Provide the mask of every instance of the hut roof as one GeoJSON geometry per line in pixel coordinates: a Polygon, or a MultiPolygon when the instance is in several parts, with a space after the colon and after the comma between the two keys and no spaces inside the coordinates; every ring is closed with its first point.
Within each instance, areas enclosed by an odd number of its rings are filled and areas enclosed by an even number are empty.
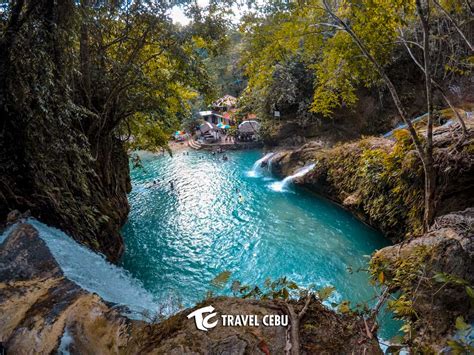
{"type": "Polygon", "coordinates": [[[251,121],[243,121],[238,127],[239,132],[244,133],[255,133],[259,130],[260,126],[260,123],[254,120],[249,120],[251,121]]]}
{"type": "Polygon", "coordinates": [[[226,95],[221,98],[217,99],[212,105],[212,106],[217,107],[232,107],[236,105],[237,103],[237,98],[233,96],[229,95],[226,95]]]}
{"type": "Polygon", "coordinates": [[[212,123],[206,121],[207,122],[202,123],[199,128],[201,132],[205,133],[206,132],[217,129],[217,126],[212,123]]]}

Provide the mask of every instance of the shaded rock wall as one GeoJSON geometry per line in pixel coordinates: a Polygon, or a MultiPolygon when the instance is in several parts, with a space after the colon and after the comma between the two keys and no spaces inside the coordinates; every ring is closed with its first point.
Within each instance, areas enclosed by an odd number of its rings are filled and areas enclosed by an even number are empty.
{"type": "Polygon", "coordinates": [[[78,46],[70,32],[74,26],[76,6],[73,1],[56,2],[48,0],[14,2],[8,21],[4,20],[0,42],[0,220],[4,220],[10,210],[30,211],[37,218],[66,231],[80,242],[104,254],[111,260],[118,260],[123,249],[123,243],[119,231],[127,216],[129,208],[126,195],[130,188],[128,162],[125,150],[109,122],[112,118],[97,113],[77,103],[74,94],[73,70],[77,63],[69,48],[78,46]]]}
{"type": "Polygon", "coordinates": [[[474,208],[470,208],[463,211],[453,213],[437,218],[431,230],[421,237],[413,239],[407,242],[384,248],[373,255],[371,268],[376,275],[383,271],[385,278],[385,283],[395,291],[401,291],[405,300],[410,301],[413,314],[409,317],[412,323],[412,332],[417,335],[414,341],[415,345],[426,349],[430,348],[439,351],[446,345],[446,339],[452,334],[457,316],[461,316],[467,319],[474,314],[471,300],[466,291],[466,285],[474,285],[474,208]],[[438,273],[449,275],[446,280],[437,278],[438,273]],[[445,282],[451,279],[455,282],[445,282]]]}
{"type": "MultiPolygon", "coordinates": [[[[311,162],[317,163],[315,168],[295,183],[312,190],[344,206],[362,220],[385,233],[387,237],[395,241],[411,236],[421,235],[423,211],[423,168],[407,132],[402,130],[397,132],[393,140],[371,137],[329,148],[317,142],[310,142],[296,149],[279,151],[272,159],[271,168],[277,175],[288,176],[298,168],[311,162]]],[[[462,210],[474,205],[474,131],[474,120],[470,119],[467,123],[471,128],[469,137],[460,148],[455,149],[452,138],[460,132],[455,129],[456,125],[449,127],[441,127],[435,130],[434,137],[436,167],[438,172],[437,211],[438,216],[454,211],[462,210]]]]}
{"type": "MultiPolygon", "coordinates": [[[[287,345],[287,327],[223,327],[221,323],[206,332],[197,330],[193,320],[186,318],[188,314],[204,305],[212,305],[219,314],[255,314],[261,316],[268,314],[284,314],[285,309],[279,301],[261,301],[222,297],[211,299],[158,323],[149,323],[129,319],[120,313],[120,309],[103,301],[98,295],[87,292],[66,278],[45,243],[39,238],[36,230],[30,224],[19,224],[0,246],[0,339],[9,353],[55,353],[58,349],[67,350],[72,354],[96,353],[159,354],[283,354],[287,345]]],[[[314,299],[301,321],[300,328],[301,349],[303,354],[328,353],[358,353],[381,354],[376,338],[367,337],[363,320],[352,315],[338,315],[314,299]]],[[[294,303],[294,308],[298,312],[304,305],[294,303]]]]}

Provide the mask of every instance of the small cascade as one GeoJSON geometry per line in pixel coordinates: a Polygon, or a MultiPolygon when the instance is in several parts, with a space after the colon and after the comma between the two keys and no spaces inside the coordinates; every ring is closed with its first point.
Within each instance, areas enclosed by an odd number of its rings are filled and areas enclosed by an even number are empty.
{"type": "Polygon", "coordinates": [[[271,173],[272,173],[272,169],[273,159],[275,158],[276,154],[274,154],[268,159],[267,164],[267,170],[271,173]]]}
{"type": "Polygon", "coordinates": [[[268,153],[263,157],[255,162],[252,168],[248,173],[247,175],[250,177],[257,177],[261,176],[262,168],[262,164],[268,161],[269,162],[270,162],[275,153],[271,152],[269,153],[268,153]]]}
{"type": "Polygon", "coordinates": [[[152,295],[145,290],[140,282],[132,277],[127,271],[120,267],[109,263],[102,255],[98,254],[79,244],[63,232],[55,228],[46,225],[34,219],[31,218],[26,221],[38,230],[40,238],[44,240],[67,278],[74,282],[87,291],[96,293],[106,301],[127,307],[132,313],[127,315],[131,318],[142,318],[143,312],[155,313],[159,308],[152,295]]]}
{"type": "Polygon", "coordinates": [[[299,169],[292,175],[285,177],[283,180],[275,182],[270,185],[270,188],[275,191],[280,192],[286,191],[287,188],[290,183],[297,178],[301,177],[305,175],[312,170],[315,166],[315,164],[314,163],[303,167],[299,169]]]}

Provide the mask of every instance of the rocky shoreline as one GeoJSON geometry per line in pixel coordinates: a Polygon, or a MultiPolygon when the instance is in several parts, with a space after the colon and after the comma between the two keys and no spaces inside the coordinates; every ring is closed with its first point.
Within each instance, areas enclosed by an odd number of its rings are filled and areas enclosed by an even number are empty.
{"type": "MultiPolygon", "coordinates": [[[[72,354],[94,353],[135,354],[149,353],[154,354],[282,354],[290,351],[291,341],[289,334],[291,327],[276,326],[272,327],[224,327],[220,321],[215,328],[206,332],[197,329],[192,319],[186,316],[200,307],[211,305],[221,314],[281,315],[288,312],[288,306],[278,300],[261,300],[221,297],[206,300],[191,309],[186,309],[167,319],[163,319],[157,314],[143,314],[147,321],[130,319],[122,313],[123,308],[105,301],[97,294],[86,291],[66,277],[45,243],[38,235],[37,231],[30,223],[18,223],[0,246],[0,341],[8,353],[29,353],[33,350],[39,353],[54,353],[62,351],[72,354]]],[[[382,354],[375,333],[367,335],[365,322],[362,318],[352,314],[342,315],[330,310],[313,297],[300,321],[299,333],[301,353],[357,353],[382,354]]],[[[292,302],[291,306],[294,311],[301,312],[305,302],[292,302]]]]}
{"type": "MultiPolygon", "coordinates": [[[[271,168],[276,175],[287,176],[310,163],[316,163],[315,168],[294,182],[342,205],[368,224],[382,231],[397,244],[376,251],[369,266],[373,277],[392,294],[402,294],[403,305],[392,303],[393,310],[408,324],[411,337],[405,339],[407,345],[428,351],[441,351],[454,332],[457,317],[472,318],[471,300],[465,285],[474,285],[474,218],[473,197],[470,192],[474,183],[472,124],[470,135],[462,147],[454,151],[446,142],[451,133],[439,128],[435,133],[436,155],[440,178],[445,179],[436,221],[428,233],[420,232],[421,205],[420,194],[422,188],[419,164],[408,139],[401,134],[394,140],[372,137],[330,148],[317,142],[311,142],[295,149],[281,149],[272,157],[271,168]],[[457,161],[449,171],[443,171],[446,161],[457,161]],[[447,275],[452,278],[439,282],[440,275],[447,275]]],[[[34,227],[28,223],[17,224],[0,246],[0,340],[9,353],[24,353],[34,349],[45,354],[65,349],[71,353],[206,353],[210,354],[235,353],[286,353],[291,343],[290,329],[283,327],[224,327],[220,324],[210,332],[199,331],[187,315],[197,308],[212,304],[221,314],[288,314],[288,307],[278,300],[254,300],[226,297],[210,299],[168,318],[155,314],[143,315],[147,320],[134,320],[125,315],[123,307],[106,301],[99,295],[86,290],[68,278],[34,227]]],[[[381,353],[376,337],[376,329],[370,321],[354,314],[341,314],[330,310],[314,297],[298,327],[301,353],[381,353]]],[[[297,312],[304,308],[304,302],[289,301],[297,312]]],[[[7,218],[10,224],[23,217],[14,213],[7,218]]],[[[88,245],[76,233],[74,238],[88,245]]]]}
{"type": "Polygon", "coordinates": [[[456,318],[470,319],[473,315],[472,299],[465,288],[474,284],[474,199],[472,192],[474,185],[474,123],[472,119],[467,122],[470,128],[469,135],[462,145],[455,148],[449,143],[456,140],[456,124],[449,128],[441,127],[434,131],[435,158],[440,187],[436,221],[427,233],[421,232],[423,176],[421,165],[409,139],[401,130],[394,140],[370,137],[328,148],[317,142],[310,142],[297,148],[278,150],[267,163],[273,173],[282,176],[289,176],[302,167],[314,162],[315,166],[308,174],[295,179],[295,183],[335,202],[347,209],[364,222],[383,232],[395,245],[381,249],[372,257],[370,269],[374,278],[392,294],[402,294],[402,301],[392,303],[392,308],[409,326],[410,337],[406,338],[407,344],[428,351],[440,351],[456,330],[456,318]],[[444,274],[444,282],[439,281],[444,274]]]}

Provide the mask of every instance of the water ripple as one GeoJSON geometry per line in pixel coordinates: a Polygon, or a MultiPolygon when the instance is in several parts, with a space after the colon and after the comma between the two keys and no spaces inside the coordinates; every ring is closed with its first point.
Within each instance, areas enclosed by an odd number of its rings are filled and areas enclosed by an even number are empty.
{"type": "MultiPolygon", "coordinates": [[[[186,155],[148,157],[144,162],[145,170],[132,170],[131,214],[123,230],[126,246],[126,252],[122,261],[123,266],[159,298],[168,299],[170,294],[178,295],[184,305],[190,305],[204,297],[212,279],[224,270],[232,271],[231,280],[237,279],[246,284],[262,284],[267,277],[275,278],[288,276],[302,286],[315,285],[319,286],[334,285],[337,289],[337,298],[349,299],[355,302],[366,301],[372,297],[374,291],[369,285],[366,273],[348,273],[347,268],[357,269],[366,266],[365,256],[386,245],[387,241],[379,234],[358,221],[338,206],[286,184],[280,193],[267,188],[276,179],[261,169],[255,175],[247,173],[255,170],[254,163],[264,155],[259,151],[251,151],[227,153],[229,161],[224,162],[221,155],[193,151],[186,155]],[[284,193],[285,189],[294,193],[284,193]],[[152,182],[159,179],[158,185],[152,182]]],[[[228,288],[221,292],[229,293],[228,288]]]]}

